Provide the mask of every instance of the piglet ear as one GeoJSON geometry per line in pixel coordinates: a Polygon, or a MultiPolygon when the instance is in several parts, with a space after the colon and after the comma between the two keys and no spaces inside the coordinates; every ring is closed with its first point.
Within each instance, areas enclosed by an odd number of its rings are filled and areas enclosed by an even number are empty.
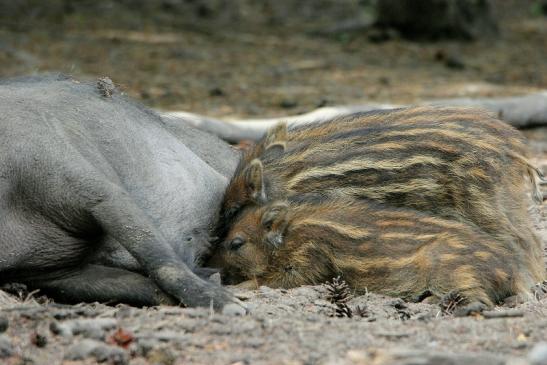
{"type": "Polygon", "coordinates": [[[284,141],[279,141],[274,143],[267,146],[264,152],[263,157],[268,158],[277,158],[284,154],[284,153],[286,149],[286,142],[284,141]]]}
{"type": "Polygon", "coordinates": [[[268,207],[264,212],[261,219],[261,224],[265,230],[264,235],[264,242],[273,249],[278,249],[283,243],[284,235],[288,225],[288,212],[289,208],[287,204],[283,202],[275,203],[268,207]]]}
{"type": "Polygon", "coordinates": [[[283,202],[279,203],[276,203],[267,208],[264,212],[261,221],[262,226],[267,230],[283,230],[286,225],[288,209],[288,205],[283,202]]]}
{"type": "Polygon", "coordinates": [[[280,156],[285,152],[288,137],[287,122],[283,122],[276,125],[270,129],[267,133],[265,137],[264,142],[265,149],[263,153],[263,157],[268,158],[276,158],[280,156]]]}
{"type": "Polygon", "coordinates": [[[264,184],[263,167],[262,162],[258,159],[253,159],[246,168],[245,173],[245,184],[249,191],[250,197],[256,202],[262,204],[266,203],[266,196],[264,184]]]}
{"type": "Polygon", "coordinates": [[[267,149],[271,146],[280,142],[285,143],[288,137],[287,122],[281,122],[269,129],[265,137],[264,141],[264,145],[267,149]]]}

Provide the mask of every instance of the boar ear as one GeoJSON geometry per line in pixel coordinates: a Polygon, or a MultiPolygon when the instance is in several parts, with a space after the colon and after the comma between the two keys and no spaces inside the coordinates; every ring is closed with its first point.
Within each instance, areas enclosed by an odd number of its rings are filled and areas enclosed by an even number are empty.
{"type": "Polygon", "coordinates": [[[276,203],[266,209],[262,216],[261,223],[264,228],[271,231],[274,226],[280,229],[280,230],[284,230],[284,228],[287,219],[288,207],[287,203],[276,203]]]}
{"type": "Polygon", "coordinates": [[[245,183],[249,191],[251,198],[257,202],[262,204],[266,202],[266,199],[264,183],[263,168],[262,162],[258,159],[253,159],[246,168],[245,173],[245,183]]]}
{"type": "Polygon", "coordinates": [[[267,149],[270,145],[274,145],[278,142],[285,142],[287,139],[288,130],[287,132],[287,122],[281,122],[269,129],[265,137],[264,144],[267,149]]]}

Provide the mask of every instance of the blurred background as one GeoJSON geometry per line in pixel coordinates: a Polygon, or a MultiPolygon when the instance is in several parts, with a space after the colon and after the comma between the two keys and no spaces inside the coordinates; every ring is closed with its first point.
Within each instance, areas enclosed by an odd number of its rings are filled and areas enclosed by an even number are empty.
{"type": "Polygon", "coordinates": [[[183,110],[215,116],[261,117],[301,113],[325,105],[377,102],[407,103],[427,99],[466,96],[497,96],[522,94],[547,88],[547,0],[208,0],[0,0],[0,77],[50,71],[60,71],[81,78],[109,77],[127,93],[153,107],[171,110],[183,110]]]}

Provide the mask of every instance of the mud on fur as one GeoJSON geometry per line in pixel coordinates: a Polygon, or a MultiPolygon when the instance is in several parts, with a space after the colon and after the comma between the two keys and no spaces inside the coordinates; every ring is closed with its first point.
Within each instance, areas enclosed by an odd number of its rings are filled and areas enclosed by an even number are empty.
{"type": "Polygon", "coordinates": [[[456,293],[463,298],[459,305],[479,304],[484,307],[490,307],[507,297],[515,295],[528,296],[530,285],[536,278],[533,270],[518,244],[495,239],[473,225],[445,219],[410,209],[389,207],[372,201],[349,199],[327,199],[305,196],[294,202],[282,201],[247,209],[229,232],[227,238],[211,259],[208,265],[221,268],[227,281],[232,284],[243,281],[243,286],[265,285],[271,287],[291,288],[296,286],[319,284],[339,275],[359,294],[370,291],[412,300],[422,300],[426,292],[439,300],[449,293],[456,293]]]}
{"type": "Polygon", "coordinates": [[[319,124],[304,126],[289,130],[282,124],[275,127],[242,160],[226,192],[222,206],[219,230],[221,237],[237,221],[239,213],[247,206],[260,206],[279,199],[296,199],[301,194],[314,193],[329,197],[343,197],[353,199],[369,199],[399,207],[407,207],[458,221],[469,221],[526,256],[527,264],[535,281],[541,281],[544,275],[541,242],[531,224],[528,212],[530,189],[535,200],[539,200],[538,171],[527,159],[529,154],[524,139],[520,132],[484,111],[472,108],[448,107],[415,107],[403,109],[355,114],[319,124]]]}

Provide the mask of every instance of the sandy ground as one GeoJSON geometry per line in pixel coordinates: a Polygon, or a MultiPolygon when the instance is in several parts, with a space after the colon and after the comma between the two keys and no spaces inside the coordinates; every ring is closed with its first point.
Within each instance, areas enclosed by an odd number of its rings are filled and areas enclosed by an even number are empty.
{"type": "MultiPolygon", "coordinates": [[[[0,26],[0,77],[46,71],[63,71],[78,77],[110,76],[127,93],[152,107],[188,111],[222,117],[287,115],[308,111],[320,105],[348,104],[371,101],[405,103],[426,99],[460,96],[485,96],[514,95],[547,88],[547,18],[508,17],[504,21],[499,39],[470,42],[409,43],[397,38],[381,43],[372,42],[366,32],[335,38],[325,38],[303,33],[294,34],[274,28],[258,31],[145,29],[127,31],[105,26],[88,27],[68,20],[64,28],[31,29],[23,32],[0,26]]],[[[276,291],[265,287],[255,291],[238,291],[252,312],[246,317],[214,313],[207,309],[110,307],[102,304],[60,305],[35,295],[18,297],[0,293],[0,364],[93,364],[97,362],[120,364],[470,364],[547,364],[547,299],[533,300],[513,308],[495,308],[506,318],[489,318],[496,315],[457,318],[442,314],[439,307],[425,304],[401,304],[400,300],[371,294],[352,299],[348,304],[354,313],[352,318],[335,318],[335,307],[327,301],[326,288],[320,286],[276,291]]],[[[537,165],[547,172],[547,127],[523,131],[530,140],[537,165]]],[[[546,204],[533,210],[541,236],[547,241],[547,208],[546,204]]]]}

